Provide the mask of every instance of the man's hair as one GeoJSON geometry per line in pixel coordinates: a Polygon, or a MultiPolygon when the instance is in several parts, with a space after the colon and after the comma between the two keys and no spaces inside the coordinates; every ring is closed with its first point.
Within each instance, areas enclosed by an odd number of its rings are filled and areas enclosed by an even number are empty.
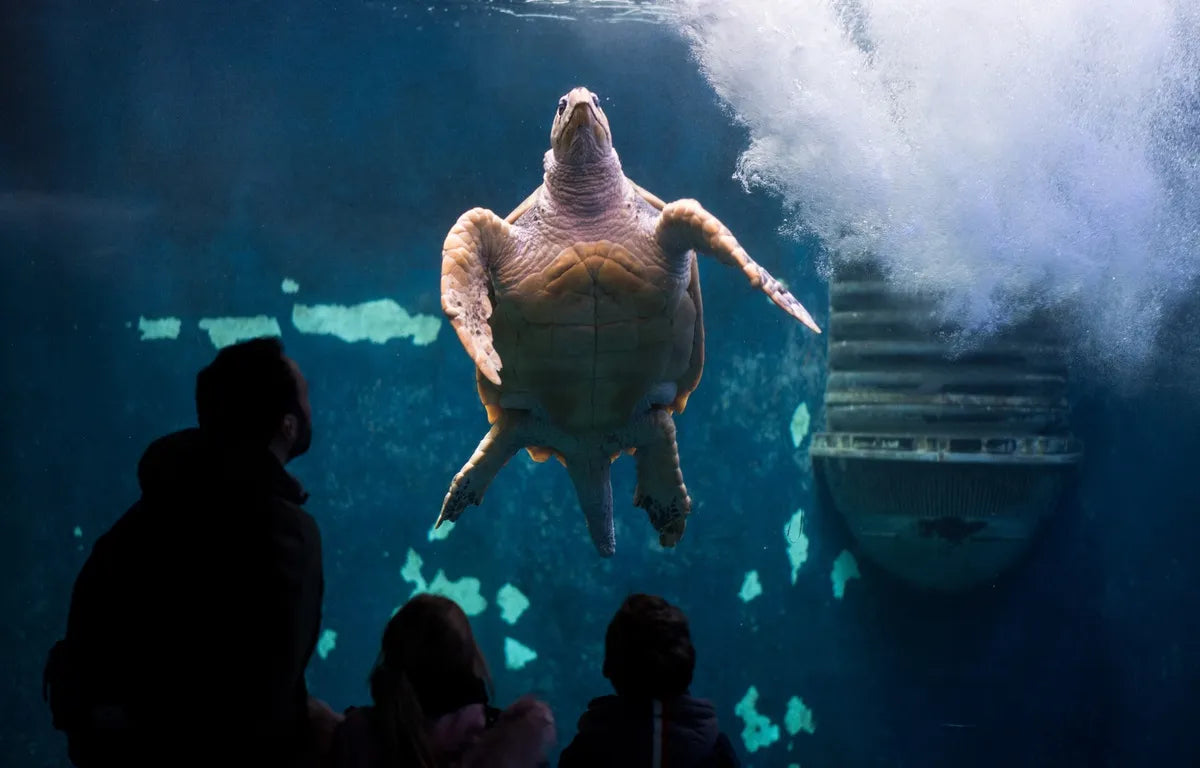
{"type": "Polygon", "coordinates": [[[275,337],[263,337],[224,347],[212,362],[197,374],[195,396],[198,423],[202,432],[221,442],[251,447],[267,446],[278,430],[280,422],[285,415],[300,412],[298,381],[285,355],[283,343],[275,337]]]}
{"type": "Polygon", "coordinates": [[[684,694],[691,684],[695,663],[695,654],[686,617],[680,609],[658,596],[632,593],[624,602],[608,626],[605,642],[604,674],[619,695],[664,699],[684,694]]]}

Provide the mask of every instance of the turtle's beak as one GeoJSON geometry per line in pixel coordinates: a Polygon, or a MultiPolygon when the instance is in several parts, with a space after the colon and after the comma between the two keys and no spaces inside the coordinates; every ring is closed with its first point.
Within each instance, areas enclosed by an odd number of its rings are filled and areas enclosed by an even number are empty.
{"type": "Polygon", "coordinates": [[[585,135],[583,129],[590,128],[592,137],[598,144],[604,144],[606,137],[606,131],[596,112],[594,105],[588,100],[581,100],[568,107],[571,111],[567,123],[567,130],[570,136],[575,137],[585,135]]]}
{"type": "Polygon", "coordinates": [[[590,102],[581,100],[572,105],[571,112],[568,122],[568,126],[575,129],[581,125],[597,122],[590,102]]]}

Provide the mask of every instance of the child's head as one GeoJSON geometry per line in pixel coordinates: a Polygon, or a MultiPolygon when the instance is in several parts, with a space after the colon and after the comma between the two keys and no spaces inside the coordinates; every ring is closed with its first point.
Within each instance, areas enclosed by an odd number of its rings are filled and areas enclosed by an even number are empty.
{"type": "Polygon", "coordinates": [[[378,704],[404,697],[407,692],[415,697],[424,718],[431,720],[473,703],[486,703],[490,695],[491,681],[485,660],[475,641],[467,616],[453,600],[430,594],[420,594],[410,600],[390,620],[384,632],[381,650],[370,680],[372,698],[378,704]]]}
{"type": "Polygon", "coordinates": [[[691,683],[695,664],[695,651],[691,641],[688,623],[683,612],[660,597],[643,594],[632,594],[626,599],[609,624],[606,636],[603,673],[612,683],[617,693],[624,696],[666,699],[686,693],[691,683]]]}

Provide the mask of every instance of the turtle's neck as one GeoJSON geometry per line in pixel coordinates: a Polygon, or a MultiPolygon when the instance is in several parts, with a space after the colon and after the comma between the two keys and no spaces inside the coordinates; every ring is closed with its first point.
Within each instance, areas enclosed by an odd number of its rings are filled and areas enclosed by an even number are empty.
{"type": "Polygon", "coordinates": [[[594,159],[584,163],[569,163],[555,161],[552,152],[547,152],[544,164],[545,171],[544,178],[546,188],[556,209],[581,217],[596,216],[623,198],[624,177],[618,156],[615,151],[600,159],[594,159]]]}

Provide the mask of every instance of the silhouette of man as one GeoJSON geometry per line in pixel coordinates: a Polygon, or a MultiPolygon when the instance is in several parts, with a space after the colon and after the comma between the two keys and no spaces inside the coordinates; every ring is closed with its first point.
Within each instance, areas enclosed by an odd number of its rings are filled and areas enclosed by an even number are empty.
{"type": "Polygon", "coordinates": [[[142,497],[96,542],[75,583],[65,639],[54,648],[47,666],[47,684],[56,727],[67,732],[70,758],[78,767],[215,765],[298,766],[316,763],[304,673],[317,639],[324,590],[319,530],[302,505],[308,496],[283,466],[310,448],[312,424],[306,379],[275,338],[262,338],[226,347],[196,377],[197,426],[160,437],[148,447],[137,468],[142,497]]]}

